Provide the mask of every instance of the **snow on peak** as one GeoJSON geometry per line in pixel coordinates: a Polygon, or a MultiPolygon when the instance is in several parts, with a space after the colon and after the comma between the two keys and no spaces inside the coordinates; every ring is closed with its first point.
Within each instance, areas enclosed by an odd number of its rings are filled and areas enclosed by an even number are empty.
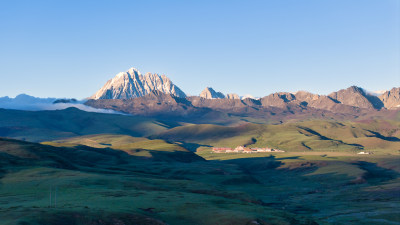
{"type": "Polygon", "coordinates": [[[256,100],[260,98],[255,98],[255,97],[249,94],[245,94],[247,95],[241,96],[241,98],[242,100],[247,99],[247,98],[256,100]]]}

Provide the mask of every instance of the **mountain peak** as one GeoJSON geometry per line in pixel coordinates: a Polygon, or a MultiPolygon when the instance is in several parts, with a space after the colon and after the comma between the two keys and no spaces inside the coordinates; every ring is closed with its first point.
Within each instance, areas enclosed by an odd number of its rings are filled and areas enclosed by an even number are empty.
{"type": "Polygon", "coordinates": [[[230,93],[226,95],[226,98],[231,99],[240,99],[239,95],[238,95],[235,93],[230,93]]]}
{"type": "Polygon", "coordinates": [[[336,92],[334,92],[328,95],[330,98],[340,103],[361,108],[367,108],[371,109],[375,108],[379,108],[374,101],[376,100],[371,98],[373,97],[369,95],[361,88],[356,86],[352,86],[346,89],[342,89],[336,92]]]}
{"type": "Polygon", "coordinates": [[[366,91],[362,88],[354,85],[346,89],[347,90],[358,93],[365,95],[366,95],[366,91]]]}
{"type": "Polygon", "coordinates": [[[145,96],[146,95],[155,90],[157,90],[163,93],[173,95],[184,98],[187,95],[175,85],[172,82],[167,76],[149,73],[147,73],[143,76],[136,68],[132,67],[127,71],[118,73],[115,77],[111,79],[98,91],[90,99],[127,99],[145,96]]]}
{"type": "Polygon", "coordinates": [[[209,87],[207,87],[200,93],[200,97],[207,99],[221,99],[225,98],[225,95],[224,94],[220,92],[216,92],[213,88],[209,87]]]}
{"type": "Polygon", "coordinates": [[[134,72],[139,73],[141,72],[137,71],[139,70],[134,67],[131,67],[127,72],[132,73],[136,73],[134,72]]]}

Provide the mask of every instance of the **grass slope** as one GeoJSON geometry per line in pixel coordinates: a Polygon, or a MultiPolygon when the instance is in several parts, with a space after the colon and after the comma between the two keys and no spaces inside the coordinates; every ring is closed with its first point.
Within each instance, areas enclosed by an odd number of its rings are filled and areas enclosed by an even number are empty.
{"type": "Polygon", "coordinates": [[[165,161],[175,161],[188,162],[198,160],[204,160],[186,149],[176,144],[172,144],[160,139],[156,140],[151,140],[146,138],[134,137],[126,135],[99,134],[97,135],[88,135],[52,141],[50,142],[41,142],[44,144],[59,147],[74,147],[82,145],[98,148],[107,148],[124,151],[130,155],[144,157],[151,159],[165,161]]]}
{"type": "MultiPolygon", "coordinates": [[[[251,158],[238,158],[231,154],[220,154],[227,158],[207,161],[196,161],[189,163],[154,161],[105,148],[99,149],[81,146],[72,148],[56,147],[6,139],[0,139],[0,210],[1,224],[49,225],[116,224],[283,224],[395,224],[400,222],[398,211],[400,200],[398,193],[400,189],[400,157],[396,155],[373,155],[357,156],[344,152],[329,152],[325,154],[314,152],[287,152],[273,156],[265,154],[253,154],[251,158]],[[57,189],[57,206],[54,198],[57,189]],[[50,191],[53,197],[50,202],[50,191]]],[[[150,143],[154,148],[158,148],[156,143],[150,143]]]]}
{"type": "Polygon", "coordinates": [[[400,205],[400,121],[394,118],[396,112],[387,117],[380,112],[373,117],[366,115],[351,121],[318,120],[294,121],[277,125],[248,123],[232,126],[205,124],[191,124],[163,121],[147,118],[82,112],[74,108],[60,111],[30,112],[7,110],[0,110],[0,135],[43,142],[47,145],[0,138],[0,224],[37,225],[70,225],[93,224],[97,225],[136,224],[391,224],[400,223],[398,211],[400,205]],[[252,147],[272,147],[286,150],[286,153],[230,154],[213,154],[209,147],[218,146],[234,147],[238,145],[246,145],[252,147]],[[373,155],[357,155],[357,151],[371,151],[373,155]],[[54,197],[57,189],[57,207],[54,197]]]}
{"type": "Polygon", "coordinates": [[[0,109],[0,136],[38,142],[85,135],[102,133],[125,134],[138,137],[145,136],[166,130],[179,124],[164,123],[150,118],[112,114],[107,114],[86,112],[75,108],[69,108],[64,110],[46,111],[25,111],[0,109]]]}
{"type": "MultiPolygon", "coordinates": [[[[254,222],[261,224],[314,224],[311,219],[266,206],[255,197],[243,192],[226,190],[224,186],[214,182],[225,180],[225,174],[218,172],[227,169],[225,165],[200,161],[191,163],[168,162],[168,163],[144,160],[140,157],[131,156],[121,151],[84,147],[76,148],[63,148],[5,139],[0,139],[0,155],[2,163],[0,169],[1,173],[0,196],[0,210],[1,224],[63,225],[104,224],[110,225],[123,224],[246,224],[254,222]]],[[[229,173],[240,173],[240,168],[234,165],[229,168],[229,173]]]]}
{"type": "Polygon", "coordinates": [[[263,147],[267,146],[288,151],[342,151],[355,153],[359,151],[371,151],[377,153],[399,153],[400,147],[400,123],[396,121],[377,120],[352,122],[320,121],[308,121],[287,123],[276,125],[252,124],[248,124],[232,127],[219,126],[208,124],[183,126],[172,128],[156,135],[150,137],[162,139],[172,142],[181,142],[183,146],[192,147],[192,150],[209,151],[211,146],[228,147],[235,147],[239,145],[246,145],[250,147],[263,147]]]}

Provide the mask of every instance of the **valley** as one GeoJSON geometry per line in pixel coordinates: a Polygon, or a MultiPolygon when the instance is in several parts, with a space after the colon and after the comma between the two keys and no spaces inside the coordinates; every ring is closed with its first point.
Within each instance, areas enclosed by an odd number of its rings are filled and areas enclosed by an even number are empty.
{"type": "Polygon", "coordinates": [[[0,224],[11,225],[127,225],[183,224],[203,225],[212,224],[258,225],[377,224],[388,225],[400,223],[400,109],[400,88],[395,88],[378,96],[370,94],[361,88],[354,86],[326,95],[318,95],[303,91],[294,93],[280,92],[260,98],[241,97],[233,93],[225,95],[208,87],[198,96],[188,96],[164,75],[147,73],[143,75],[134,68],[118,74],[90,98],[84,101],[51,98],[43,99],[22,95],[14,99],[2,97],[4,107],[15,104],[19,107],[0,108],[0,224]],[[28,110],[23,110],[26,98],[30,104],[28,110]],[[41,107],[53,109],[44,111],[41,107]]]}
{"type": "Polygon", "coordinates": [[[244,121],[241,116],[229,117],[222,123],[220,118],[214,120],[210,119],[208,124],[191,123],[185,118],[181,121],[149,116],[108,114],[86,112],[73,108],[63,110],[34,112],[2,109],[0,120],[1,136],[8,137],[0,139],[0,178],[0,215],[3,224],[62,225],[105,224],[109,225],[122,224],[361,224],[397,224],[400,220],[398,209],[400,205],[400,150],[399,111],[391,111],[390,117],[380,117],[379,113],[351,120],[292,119],[283,123],[259,123],[244,121]],[[214,146],[260,148],[270,147],[284,150],[285,152],[262,152],[255,154],[242,154],[234,153],[216,154],[211,151],[214,146]],[[371,155],[357,155],[361,151],[371,152],[371,155]]]}
{"type": "Polygon", "coordinates": [[[362,157],[347,153],[327,152],[266,154],[203,154],[208,160],[196,160],[189,162],[166,160],[155,155],[150,159],[146,156],[138,156],[120,151],[83,147],[55,147],[24,142],[2,139],[1,144],[1,203],[0,214],[4,224],[166,224],[247,224],[255,221],[260,224],[358,224],[362,223],[385,224],[396,224],[399,218],[397,209],[400,203],[398,198],[399,184],[399,155],[370,155],[362,157]],[[52,190],[53,200],[48,199],[52,190]]]}
{"type": "Polygon", "coordinates": [[[400,225],[400,0],[368,1],[265,0],[261,1],[110,1],[76,0],[60,1],[36,0],[32,1],[0,1],[0,225],[400,225]]]}

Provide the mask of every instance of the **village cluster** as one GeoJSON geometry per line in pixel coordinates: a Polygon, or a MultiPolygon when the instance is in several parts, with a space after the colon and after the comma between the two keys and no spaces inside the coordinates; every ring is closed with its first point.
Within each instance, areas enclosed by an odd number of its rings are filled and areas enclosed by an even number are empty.
{"type": "Polygon", "coordinates": [[[213,153],[254,153],[271,152],[284,152],[283,150],[268,148],[249,148],[242,146],[237,146],[235,149],[223,147],[213,147],[212,150],[213,153]]]}

